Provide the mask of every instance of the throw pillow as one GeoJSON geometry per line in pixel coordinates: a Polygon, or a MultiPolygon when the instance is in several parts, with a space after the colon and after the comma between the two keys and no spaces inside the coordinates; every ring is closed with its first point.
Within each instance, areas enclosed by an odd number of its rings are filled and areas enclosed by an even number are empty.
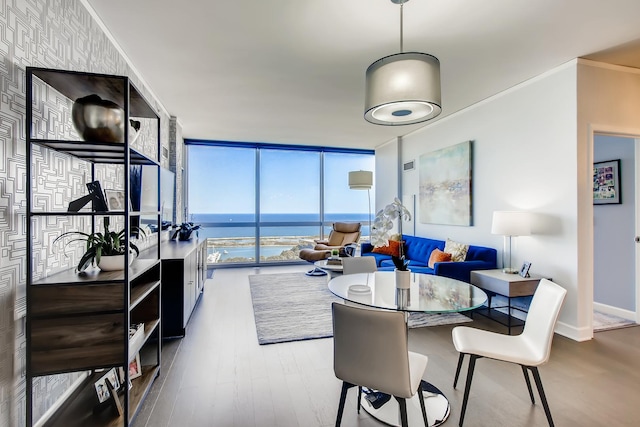
{"type": "Polygon", "coordinates": [[[378,253],[392,256],[399,257],[400,246],[400,242],[393,240],[389,240],[388,242],[388,246],[384,246],[376,247],[371,252],[378,253]]]}
{"type": "Polygon", "coordinates": [[[437,248],[431,252],[428,262],[428,267],[430,268],[434,268],[436,262],[446,262],[451,261],[452,257],[450,253],[448,253],[444,252],[437,248]]]}
{"type": "Polygon", "coordinates": [[[469,246],[465,244],[457,242],[447,239],[444,250],[445,253],[450,253],[452,257],[451,261],[458,262],[465,261],[469,246]]]}

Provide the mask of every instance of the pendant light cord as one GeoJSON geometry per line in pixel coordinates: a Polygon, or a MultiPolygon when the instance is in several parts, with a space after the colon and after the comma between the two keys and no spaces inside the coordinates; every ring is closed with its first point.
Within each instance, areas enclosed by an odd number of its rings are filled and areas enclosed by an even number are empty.
{"type": "Polygon", "coordinates": [[[403,7],[404,3],[401,3],[400,8],[400,53],[403,53],[403,7]]]}

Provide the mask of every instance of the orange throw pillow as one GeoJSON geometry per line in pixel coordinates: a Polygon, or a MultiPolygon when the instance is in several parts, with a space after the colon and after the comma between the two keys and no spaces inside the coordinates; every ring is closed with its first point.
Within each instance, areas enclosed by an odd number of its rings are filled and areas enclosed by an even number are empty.
{"type": "Polygon", "coordinates": [[[382,254],[399,257],[400,247],[400,241],[390,240],[388,242],[388,246],[384,246],[376,247],[371,252],[382,254]]]}
{"type": "Polygon", "coordinates": [[[428,262],[428,267],[430,268],[434,268],[436,262],[446,262],[451,261],[452,257],[453,256],[449,253],[444,252],[436,248],[437,249],[434,249],[430,255],[428,262]]]}

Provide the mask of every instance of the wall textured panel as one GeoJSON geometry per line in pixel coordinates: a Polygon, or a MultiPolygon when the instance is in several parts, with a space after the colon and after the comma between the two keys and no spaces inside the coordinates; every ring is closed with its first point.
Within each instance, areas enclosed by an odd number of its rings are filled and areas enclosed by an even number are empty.
{"type": "MultiPolygon", "coordinates": [[[[129,76],[137,88],[154,107],[161,118],[160,139],[168,150],[169,118],[132,69],[79,0],[2,0],[0,11],[0,287],[0,426],[25,426],[25,353],[24,330],[26,263],[26,213],[25,70],[27,66],[33,66],[129,76]]],[[[90,176],[90,168],[86,163],[45,149],[35,150],[34,163],[37,179],[32,183],[43,194],[34,202],[34,208],[48,209],[67,206],[68,202],[86,193],[85,184],[90,176]]],[[[84,227],[83,220],[55,217],[34,221],[34,240],[38,246],[33,259],[37,275],[47,275],[73,265],[74,253],[69,259],[61,252],[54,252],[50,244],[60,232],[84,227]]],[[[62,137],[76,134],[69,118],[71,101],[40,84],[34,92],[36,110],[43,114],[35,117],[34,135],[62,137]]],[[[79,374],[42,377],[34,385],[34,418],[39,417],[65,391],[79,374]]],[[[142,134],[136,142],[136,148],[156,158],[156,151],[151,143],[157,131],[154,127],[143,127],[142,134]]],[[[117,170],[98,167],[96,173],[104,188],[122,188],[124,184],[116,179],[117,170]]],[[[168,167],[169,159],[161,159],[163,166],[168,167]]]]}

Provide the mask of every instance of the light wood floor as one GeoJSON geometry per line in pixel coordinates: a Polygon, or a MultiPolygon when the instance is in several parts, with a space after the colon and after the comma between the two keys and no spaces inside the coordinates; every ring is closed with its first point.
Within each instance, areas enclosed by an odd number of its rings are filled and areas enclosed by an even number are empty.
{"type": "MultiPolygon", "coordinates": [[[[135,427],[264,426],[292,426],[309,427],[334,425],[341,384],[332,371],[332,339],[325,339],[259,346],[257,342],[248,279],[248,274],[265,274],[308,270],[307,266],[259,268],[219,269],[206,284],[205,293],[190,322],[185,338],[166,343],[163,352],[163,370],[136,419],[135,427]]],[[[579,343],[560,336],[555,337],[550,361],[540,371],[556,426],[640,426],[640,326],[597,333],[593,341],[579,343]]],[[[542,405],[531,405],[520,367],[482,358],[477,364],[464,426],[547,426],[542,405]]],[[[452,384],[458,356],[451,342],[451,325],[410,330],[410,349],[428,355],[429,361],[425,378],[442,390],[451,402],[451,414],[444,426],[458,426],[464,381],[454,391],[452,384]]],[[[355,389],[350,389],[342,426],[384,426],[363,411],[358,415],[355,410],[355,389]]],[[[475,321],[467,325],[504,332],[501,326],[477,316],[475,321]]],[[[460,378],[467,374],[464,368],[460,378]]]]}

